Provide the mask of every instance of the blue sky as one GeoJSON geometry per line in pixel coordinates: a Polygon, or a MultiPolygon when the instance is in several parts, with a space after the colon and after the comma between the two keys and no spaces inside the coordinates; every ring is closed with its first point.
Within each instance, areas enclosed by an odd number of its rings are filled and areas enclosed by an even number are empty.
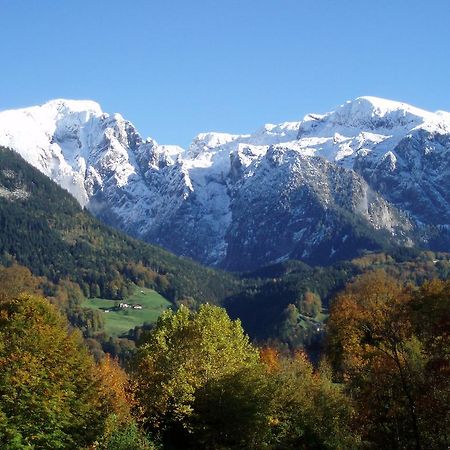
{"type": "Polygon", "coordinates": [[[450,111],[450,1],[389,0],[129,0],[0,0],[0,110],[38,104],[54,98],[94,99],[108,112],[119,112],[134,123],[144,137],[151,136],[160,142],[187,145],[199,131],[251,132],[265,123],[300,119],[308,112],[325,112],[349,99],[364,95],[372,95],[404,101],[431,110],[442,109],[450,111]]]}

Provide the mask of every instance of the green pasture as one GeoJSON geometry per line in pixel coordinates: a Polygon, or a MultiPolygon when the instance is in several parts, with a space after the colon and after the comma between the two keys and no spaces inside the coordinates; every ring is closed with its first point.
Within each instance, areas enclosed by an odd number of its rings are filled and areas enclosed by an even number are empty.
{"type": "Polygon", "coordinates": [[[94,309],[101,309],[105,322],[105,332],[112,336],[119,336],[138,325],[141,325],[146,322],[151,323],[155,322],[161,313],[171,305],[169,301],[152,289],[137,287],[133,295],[121,301],[130,304],[139,304],[143,306],[141,310],[128,308],[116,311],[111,310],[120,301],[98,298],[92,298],[88,299],[83,303],[83,307],[94,309]],[[103,312],[108,308],[110,312],[103,312]]]}

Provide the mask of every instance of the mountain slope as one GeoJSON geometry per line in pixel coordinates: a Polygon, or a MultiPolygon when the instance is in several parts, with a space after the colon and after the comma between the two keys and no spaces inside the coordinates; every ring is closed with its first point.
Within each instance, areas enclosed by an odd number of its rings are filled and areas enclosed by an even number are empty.
{"type": "Polygon", "coordinates": [[[110,298],[121,298],[122,290],[130,283],[141,283],[155,289],[173,301],[192,296],[200,301],[217,302],[236,290],[237,281],[229,274],[202,267],[193,261],[175,256],[159,248],[136,240],[103,225],[80,207],[74,198],[22,159],[17,153],[0,148],[0,253],[0,263],[9,263],[13,257],[19,263],[31,269],[34,274],[45,276],[54,282],[69,278],[87,289],[87,294],[106,296],[110,298]]]}
{"type": "Polygon", "coordinates": [[[7,145],[21,154],[32,164],[64,187],[101,220],[133,235],[161,245],[177,254],[189,256],[203,263],[233,269],[250,269],[287,258],[299,258],[310,263],[327,263],[356,255],[365,250],[380,250],[389,246],[417,245],[443,251],[450,249],[450,144],[450,114],[432,113],[401,103],[370,97],[361,97],[323,115],[309,114],[301,121],[265,126],[253,134],[202,133],[197,136],[187,151],[175,146],[158,145],[153,139],[143,140],[131,123],[119,116],[105,114],[94,102],[55,100],[42,106],[0,113],[0,144],[7,145]]]}

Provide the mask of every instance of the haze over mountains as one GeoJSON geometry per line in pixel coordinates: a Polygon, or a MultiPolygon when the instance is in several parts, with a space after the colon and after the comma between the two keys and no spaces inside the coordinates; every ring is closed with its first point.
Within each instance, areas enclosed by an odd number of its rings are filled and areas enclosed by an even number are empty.
{"type": "Polygon", "coordinates": [[[237,270],[253,269],[274,262],[292,258],[323,264],[351,257],[364,250],[379,250],[386,246],[417,246],[446,251],[450,250],[450,113],[425,111],[406,104],[372,97],[360,97],[326,114],[309,114],[301,121],[265,126],[252,134],[201,133],[186,150],[177,146],[161,145],[150,139],[143,139],[133,125],[118,114],[110,115],[103,112],[98,104],[92,101],[54,100],[43,105],[0,113],[0,144],[18,152],[30,163],[70,192],[84,206],[103,221],[147,241],[158,244],[178,254],[189,256],[205,264],[237,270]]]}

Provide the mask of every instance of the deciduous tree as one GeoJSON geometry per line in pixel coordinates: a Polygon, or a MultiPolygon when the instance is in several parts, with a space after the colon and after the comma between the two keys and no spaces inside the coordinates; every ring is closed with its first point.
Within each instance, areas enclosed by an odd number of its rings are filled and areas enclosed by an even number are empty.
{"type": "Polygon", "coordinates": [[[7,449],[25,448],[62,449],[79,448],[93,442],[102,431],[105,414],[104,410],[105,404],[99,393],[99,382],[97,378],[96,366],[84,347],[79,334],[69,334],[67,323],[51,304],[44,299],[27,294],[4,298],[0,303],[0,418],[0,447],[7,449]]]}
{"type": "MultiPolygon", "coordinates": [[[[237,398],[243,398],[244,392],[237,388],[238,384],[245,385],[245,379],[251,378],[251,370],[259,366],[259,356],[257,350],[252,347],[239,322],[231,320],[222,308],[203,304],[195,314],[182,305],[177,312],[166,311],[159,319],[144,345],[139,350],[135,378],[138,388],[138,395],[145,414],[148,429],[166,439],[166,445],[181,445],[180,440],[187,446],[191,435],[201,428],[202,441],[208,433],[208,426],[202,413],[214,404],[220,414],[220,397],[227,406],[226,416],[231,420],[229,412],[236,406],[237,398]],[[214,397],[219,403],[210,403],[214,397]],[[236,382],[234,388],[231,379],[236,382]],[[235,396],[231,393],[235,388],[235,396]],[[222,397],[218,391],[224,392],[222,397]]],[[[218,423],[224,419],[216,416],[212,421],[218,423]]],[[[209,443],[203,442],[204,448],[208,448],[209,443]]]]}

